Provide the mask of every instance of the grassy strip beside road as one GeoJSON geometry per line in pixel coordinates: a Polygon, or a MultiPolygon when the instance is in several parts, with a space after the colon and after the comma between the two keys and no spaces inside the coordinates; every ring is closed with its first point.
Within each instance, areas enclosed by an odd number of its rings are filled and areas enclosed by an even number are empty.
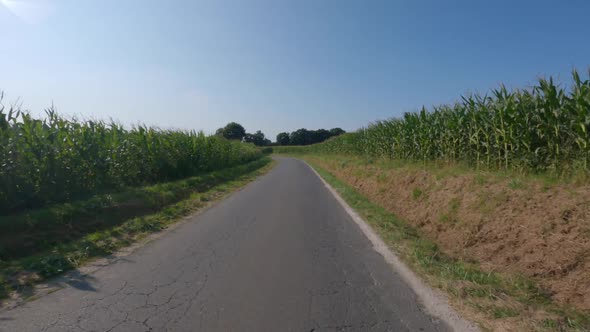
{"type": "Polygon", "coordinates": [[[14,290],[22,292],[33,284],[75,268],[92,258],[108,255],[119,249],[143,238],[148,234],[160,231],[181,218],[207,206],[210,202],[221,198],[239,188],[270,169],[272,165],[271,158],[266,157],[246,164],[178,181],[133,189],[113,195],[98,195],[88,200],[69,204],[62,204],[45,209],[21,214],[0,219],[0,230],[2,247],[0,265],[0,298],[6,297],[14,290]]]}
{"type": "Polygon", "coordinates": [[[477,264],[457,259],[444,254],[437,245],[422,235],[420,231],[360,194],[352,187],[319,166],[317,156],[303,156],[334,189],[375,229],[391,248],[430,284],[447,292],[455,306],[468,318],[480,323],[483,329],[502,330],[534,330],[585,331],[590,328],[590,315],[569,308],[561,307],[553,303],[549,295],[533,281],[525,277],[484,271],[477,264]]]}

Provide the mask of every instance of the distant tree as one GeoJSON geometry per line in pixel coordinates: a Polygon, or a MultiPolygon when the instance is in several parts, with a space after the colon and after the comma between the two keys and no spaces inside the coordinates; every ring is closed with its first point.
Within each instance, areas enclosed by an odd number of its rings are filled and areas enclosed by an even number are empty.
{"type": "Polygon", "coordinates": [[[326,140],[332,136],[330,132],[331,131],[329,131],[325,129],[319,129],[315,131],[313,131],[313,143],[318,143],[322,142],[326,140]]]}
{"type": "Polygon", "coordinates": [[[339,128],[334,128],[330,129],[330,134],[333,138],[333,136],[337,136],[345,133],[345,131],[343,129],[339,128]]]}
{"type": "Polygon", "coordinates": [[[230,122],[223,128],[218,129],[217,134],[220,134],[227,139],[234,140],[241,140],[246,136],[246,132],[243,126],[235,122],[230,122]]]}
{"type": "Polygon", "coordinates": [[[290,140],[289,133],[285,132],[281,132],[283,133],[279,133],[276,138],[277,144],[282,145],[288,145],[290,144],[290,140]]]}
{"type": "Polygon", "coordinates": [[[255,132],[257,133],[252,134],[248,133],[244,136],[244,141],[246,142],[255,144],[257,146],[264,146],[270,144],[270,140],[266,139],[264,134],[259,130],[255,132]]]}
{"type": "MultiPolygon", "coordinates": [[[[288,145],[304,145],[314,144],[322,142],[332,137],[345,133],[345,131],[340,128],[334,128],[330,130],[323,129],[313,130],[309,130],[302,128],[292,132],[289,136],[288,145]]],[[[280,142],[288,143],[286,137],[287,133],[282,133],[277,136],[277,142],[282,145],[287,145],[280,142]]]]}
{"type": "Polygon", "coordinates": [[[216,130],[215,135],[218,136],[223,136],[223,134],[224,128],[220,128],[216,130]]]}
{"type": "Polygon", "coordinates": [[[311,140],[310,133],[307,129],[302,128],[295,131],[290,134],[290,144],[293,145],[305,145],[310,144],[311,140]]]}

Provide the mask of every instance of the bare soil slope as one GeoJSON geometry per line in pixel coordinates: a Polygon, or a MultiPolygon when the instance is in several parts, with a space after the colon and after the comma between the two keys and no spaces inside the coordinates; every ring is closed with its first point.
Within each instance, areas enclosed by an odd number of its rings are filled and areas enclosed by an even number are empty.
{"type": "Polygon", "coordinates": [[[320,158],[313,161],[354,187],[372,201],[417,227],[428,237],[436,242],[446,254],[466,260],[478,262],[486,271],[496,271],[523,274],[536,280],[558,304],[571,305],[582,311],[590,310],[590,185],[570,185],[548,184],[543,181],[528,178],[524,179],[474,171],[446,173],[444,169],[425,170],[418,167],[392,167],[383,163],[367,164],[320,158]]]}

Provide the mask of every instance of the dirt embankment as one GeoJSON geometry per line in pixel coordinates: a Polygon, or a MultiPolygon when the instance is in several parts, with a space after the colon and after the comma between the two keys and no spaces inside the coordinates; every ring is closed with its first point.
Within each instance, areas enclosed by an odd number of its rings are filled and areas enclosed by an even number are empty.
{"type": "Polygon", "coordinates": [[[560,304],[571,305],[583,311],[590,310],[590,186],[547,185],[540,181],[473,172],[457,174],[444,174],[436,170],[430,171],[408,167],[392,168],[319,159],[315,162],[352,186],[371,200],[420,229],[427,236],[438,244],[444,252],[452,256],[479,263],[484,270],[514,273],[521,273],[536,280],[540,286],[549,291],[553,299],[560,304]]]}

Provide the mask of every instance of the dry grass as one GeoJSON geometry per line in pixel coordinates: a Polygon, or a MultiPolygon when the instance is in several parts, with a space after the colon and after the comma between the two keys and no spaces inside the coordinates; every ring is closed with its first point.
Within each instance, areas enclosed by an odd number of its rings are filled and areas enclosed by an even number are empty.
{"type": "Polygon", "coordinates": [[[590,187],[582,185],[577,187],[565,186],[533,177],[519,177],[517,181],[507,173],[484,173],[459,167],[434,167],[394,164],[380,160],[369,161],[359,158],[309,155],[305,157],[343,196],[360,213],[368,220],[388,243],[434,286],[442,288],[450,294],[456,307],[468,317],[481,323],[484,328],[497,331],[548,330],[586,330],[590,327],[589,302],[590,295],[588,254],[584,254],[590,247],[590,240],[587,236],[589,206],[584,204],[590,192],[590,187]]]}

